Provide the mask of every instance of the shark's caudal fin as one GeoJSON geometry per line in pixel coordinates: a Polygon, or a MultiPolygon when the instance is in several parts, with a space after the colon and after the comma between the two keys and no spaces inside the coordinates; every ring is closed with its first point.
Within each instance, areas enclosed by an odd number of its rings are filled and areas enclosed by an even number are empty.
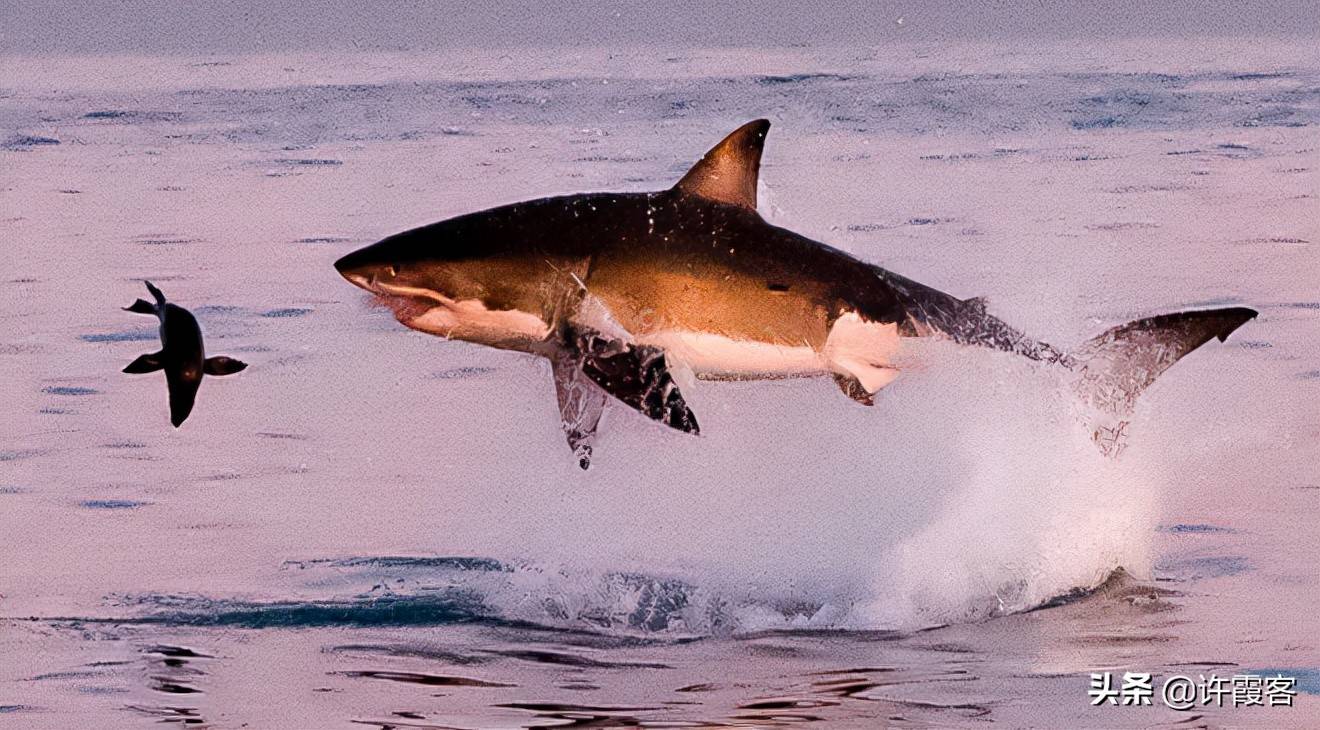
{"type": "Polygon", "coordinates": [[[1070,356],[1077,378],[1072,385],[1080,398],[1093,412],[1093,438],[1103,454],[1115,457],[1122,450],[1127,426],[1138,396],[1166,370],[1181,358],[1212,339],[1223,341],[1240,326],[1257,315],[1257,311],[1244,307],[1178,312],[1145,318],[1115,327],[1086,342],[1070,356]]]}

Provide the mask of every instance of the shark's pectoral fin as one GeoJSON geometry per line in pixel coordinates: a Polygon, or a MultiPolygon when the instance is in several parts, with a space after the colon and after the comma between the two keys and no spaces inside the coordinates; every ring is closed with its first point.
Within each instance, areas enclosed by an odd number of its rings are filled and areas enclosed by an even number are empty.
{"type": "Polygon", "coordinates": [[[222,376],[236,373],[245,369],[248,365],[241,361],[225,356],[215,356],[206,359],[203,366],[203,370],[206,375],[217,376],[222,376]]]}
{"type": "Polygon", "coordinates": [[[582,469],[589,468],[597,429],[606,401],[611,396],[652,419],[676,429],[695,434],[699,432],[695,416],[687,406],[674,380],[662,350],[603,335],[595,330],[572,331],[568,346],[550,357],[555,382],[562,427],[569,446],[582,469]]]}
{"type": "Polygon", "coordinates": [[[582,369],[582,360],[567,352],[562,352],[553,356],[551,360],[563,431],[580,467],[585,470],[589,467],[597,428],[608,396],[582,369]]]}
{"type": "Polygon", "coordinates": [[[593,401],[601,394],[611,396],[651,419],[681,431],[697,434],[699,429],[696,419],[675,382],[675,375],[681,369],[672,366],[661,348],[636,342],[602,301],[588,293],[583,292],[564,327],[560,344],[563,352],[552,357],[566,434],[583,467],[587,466],[579,452],[579,445],[588,444],[604,404],[593,401]],[[566,397],[564,385],[576,385],[579,374],[567,372],[571,367],[582,375],[599,394],[588,395],[591,391],[578,390],[581,403],[566,397]],[[571,426],[569,415],[584,414],[583,425],[590,424],[589,430],[571,426]]]}
{"type": "Polygon", "coordinates": [[[157,352],[142,355],[137,358],[131,363],[123,369],[123,373],[136,374],[141,374],[154,372],[163,369],[163,352],[157,352]]]}
{"type": "Polygon", "coordinates": [[[697,421],[674,381],[664,351],[659,348],[609,337],[592,330],[574,332],[572,344],[586,376],[606,393],[652,419],[677,430],[695,434],[700,433],[697,421]]]}

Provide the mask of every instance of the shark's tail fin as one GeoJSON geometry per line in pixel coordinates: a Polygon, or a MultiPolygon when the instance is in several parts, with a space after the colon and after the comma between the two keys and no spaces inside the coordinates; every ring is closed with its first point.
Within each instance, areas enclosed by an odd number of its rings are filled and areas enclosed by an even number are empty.
{"type": "Polygon", "coordinates": [[[1184,356],[1214,338],[1223,341],[1240,326],[1258,314],[1245,306],[1206,310],[1184,311],[1145,318],[1115,327],[1086,342],[1070,356],[1078,376],[1073,385],[1078,396],[1093,412],[1093,438],[1104,456],[1116,456],[1123,448],[1126,428],[1138,396],[1166,370],[1184,356]]]}

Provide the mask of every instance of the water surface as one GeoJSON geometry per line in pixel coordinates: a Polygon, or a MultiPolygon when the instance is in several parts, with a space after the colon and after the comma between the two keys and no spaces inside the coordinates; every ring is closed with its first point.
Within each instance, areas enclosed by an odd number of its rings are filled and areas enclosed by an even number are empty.
{"type": "Polygon", "coordinates": [[[1145,726],[1162,723],[1305,726],[1317,710],[1314,548],[1320,504],[1320,347],[1316,346],[1320,68],[1314,49],[1246,41],[1209,47],[1057,45],[1015,54],[982,47],[652,52],[529,51],[519,58],[406,54],[7,60],[0,110],[0,236],[7,242],[0,350],[0,722],[25,727],[190,725],[211,727],[828,726],[1145,726]],[[1230,340],[1191,355],[1148,392],[1128,451],[1116,465],[1097,458],[1053,377],[996,355],[934,349],[865,410],[822,380],[702,385],[692,395],[704,435],[687,439],[611,409],[592,471],[579,472],[561,441],[548,368],[526,358],[408,332],[341,280],[330,265],[339,255],[403,228],[513,200],[574,191],[662,189],[736,124],[763,115],[773,120],[759,195],[768,219],[960,296],[986,295],[995,314],[1063,347],[1130,318],[1179,307],[1247,304],[1262,312],[1230,340]],[[141,295],[145,277],[199,316],[209,350],[252,363],[240,377],[206,380],[187,425],[169,428],[163,381],[118,372],[155,342],[151,323],[119,309],[141,295]],[[1284,672],[1299,676],[1298,708],[1197,709],[1089,707],[1091,671],[1182,673],[1284,672]]]}

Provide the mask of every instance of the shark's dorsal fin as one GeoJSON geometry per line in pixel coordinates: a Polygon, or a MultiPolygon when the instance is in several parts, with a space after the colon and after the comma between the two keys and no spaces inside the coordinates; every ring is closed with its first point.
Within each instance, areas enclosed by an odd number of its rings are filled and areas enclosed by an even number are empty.
{"type": "Polygon", "coordinates": [[[769,120],[759,119],[740,126],[704,155],[675,186],[676,190],[718,202],[735,205],[754,211],[757,206],[757,184],[764,141],[770,126],[769,120]]]}

